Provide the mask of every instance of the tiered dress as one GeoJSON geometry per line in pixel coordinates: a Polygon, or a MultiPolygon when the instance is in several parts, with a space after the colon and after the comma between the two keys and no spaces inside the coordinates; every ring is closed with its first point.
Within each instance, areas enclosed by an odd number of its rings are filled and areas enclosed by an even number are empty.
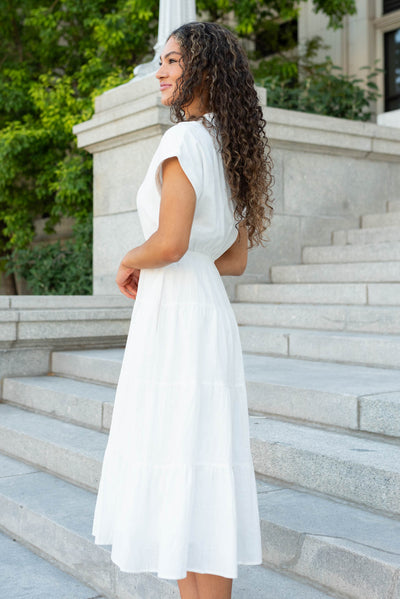
{"type": "Polygon", "coordinates": [[[260,564],[262,560],[260,525],[254,470],[250,448],[248,411],[242,352],[237,323],[223,283],[214,261],[228,249],[237,238],[232,204],[224,175],[223,163],[213,133],[199,121],[186,121],[173,126],[163,135],[137,196],[138,213],[145,240],[158,229],[163,160],[176,155],[196,194],[196,204],[188,251],[179,261],[160,268],[142,269],[119,380],[109,438],[104,458],[93,524],[96,544],[112,545],[111,559],[125,572],[153,572],[165,579],[185,579],[188,570],[234,578],[238,576],[237,564],[260,564]]]}

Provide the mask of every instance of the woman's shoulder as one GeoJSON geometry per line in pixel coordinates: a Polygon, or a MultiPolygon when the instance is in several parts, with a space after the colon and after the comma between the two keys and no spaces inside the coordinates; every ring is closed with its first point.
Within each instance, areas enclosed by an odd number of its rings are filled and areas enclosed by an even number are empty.
{"type": "Polygon", "coordinates": [[[182,141],[188,140],[193,143],[199,143],[204,144],[210,136],[206,128],[201,121],[183,121],[173,125],[164,133],[163,138],[168,139],[169,141],[173,140],[182,141]]]}

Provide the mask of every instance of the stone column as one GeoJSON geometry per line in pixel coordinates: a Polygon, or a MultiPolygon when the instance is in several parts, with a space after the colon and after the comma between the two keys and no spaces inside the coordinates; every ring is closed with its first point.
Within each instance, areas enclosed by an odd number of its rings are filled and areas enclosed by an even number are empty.
{"type": "Polygon", "coordinates": [[[182,24],[196,20],[196,11],[195,0],[160,0],[158,32],[158,40],[154,47],[155,55],[152,61],[149,63],[139,65],[133,70],[137,79],[154,73],[158,70],[158,63],[161,51],[170,33],[182,24]]]}

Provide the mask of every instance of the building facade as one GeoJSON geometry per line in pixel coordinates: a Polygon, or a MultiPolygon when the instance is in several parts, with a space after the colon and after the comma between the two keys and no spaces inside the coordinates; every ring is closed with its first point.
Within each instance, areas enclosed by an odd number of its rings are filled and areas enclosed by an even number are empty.
{"type": "Polygon", "coordinates": [[[330,46],[329,50],[321,51],[322,58],[329,53],[335,64],[341,67],[344,73],[351,75],[360,74],[359,69],[364,66],[385,68],[385,73],[380,73],[376,80],[381,96],[374,107],[375,117],[382,113],[400,109],[400,0],[356,0],[357,14],[344,17],[343,28],[336,31],[327,29],[328,19],[324,14],[314,12],[312,0],[301,5],[298,27],[298,36],[300,45],[307,39],[317,35],[321,36],[326,44],[330,46]]]}

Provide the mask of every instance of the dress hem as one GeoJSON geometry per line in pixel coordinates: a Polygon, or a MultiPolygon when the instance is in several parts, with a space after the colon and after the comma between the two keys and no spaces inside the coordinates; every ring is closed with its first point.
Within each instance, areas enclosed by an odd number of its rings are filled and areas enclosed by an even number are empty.
{"type": "MultiPolygon", "coordinates": [[[[133,574],[149,573],[154,575],[160,578],[168,580],[180,580],[186,577],[188,572],[194,572],[202,574],[210,574],[234,579],[238,578],[238,573],[235,575],[229,575],[229,577],[226,573],[221,573],[221,571],[210,571],[209,569],[205,570],[204,568],[196,567],[192,567],[188,566],[183,576],[169,575],[164,575],[160,574],[157,568],[140,569],[136,570],[127,569],[121,568],[117,562],[111,557],[112,563],[116,565],[122,573],[133,574]]],[[[243,565],[247,566],[258,565],[262,565],[263,563],[262,559],[259,561],[238,561],[236,565],[243,565]]],[[[94,544],[98,546],[106,544],[96,542],[95,539],[94,544]]]]}

